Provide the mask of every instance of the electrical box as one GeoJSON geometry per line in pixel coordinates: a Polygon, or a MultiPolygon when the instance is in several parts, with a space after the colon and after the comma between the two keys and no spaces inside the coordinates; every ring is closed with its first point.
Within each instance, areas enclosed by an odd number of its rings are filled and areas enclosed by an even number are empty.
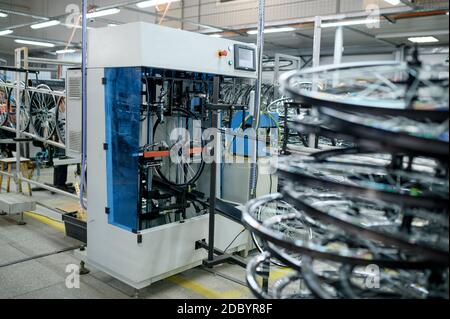
{"type": "MultiPolygon", "coordinates": [[[[247,158],[241,157],[238,161],[237,156],[233,156],[233,163],[224,163],[222,170],[222,200],[245,205],[248,201],[252,199],[250,193],[251,164],[247,158]]],[[[258,158],[258,164],[256,198],[267,194],[276,193],[278,189],[278,176],[272,172],[270,168],[271,162],[271,158],[258,158]]]]}
{"type": "Polygon", "coordinates": [[[66,134],[65,138],[66,142],[66,156],[74,158],[78,158],[81,156],[82,146],[82,74],[81,69],[68,69],[66,76],[66,106],[65,115],[66,117],[65,122],[66,134]]]}

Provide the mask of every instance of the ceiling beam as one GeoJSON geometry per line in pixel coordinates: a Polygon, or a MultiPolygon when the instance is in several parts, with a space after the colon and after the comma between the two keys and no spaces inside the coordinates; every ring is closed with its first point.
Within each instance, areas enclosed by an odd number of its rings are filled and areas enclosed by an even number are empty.
{"type": "Polygon", "coordinates": [[[425,31],[411,32],[397,33],[379,34],[375,36],[378,39],[402,38],[420,36],[431,36],[442,35],[446,35],[450,34],[448,29],[446,30],[435,30],[425,31]]]}
{"type": "MultiPolygon", "coordinates": [[[[21,36],[13,35],[4,35],[3,38],[18,39],[22,40],[35,41],[52,43],[56,45],[60,45],[64,46],[67,45],[67,42],[59,40],[47,39],[38,38],[32,37],[21,36]]],[[[70,46],[71,47],[78,46],[81,44],[77,43],[72,43],[70,46]]]]}
{"type": "Polygon", "coordinates": [[[4,9],[0,8],[0,11],[9,14],[16,15],[20,16],[27,17],[39,20],[49,20],[49,18],[47,17],[31,14],[24,12],[13,10],[8,9],[4,9]]]}
{"type": "Polygon", "coordinates": [[[371,34],[360,30],[352,27],[346,26],[345,29],[347,29],[359,34],[369,37],[379,42],[393,47],[397,47],[397,44],[394,43],[386,40],[375,38],[377,37],[371,34]]]}

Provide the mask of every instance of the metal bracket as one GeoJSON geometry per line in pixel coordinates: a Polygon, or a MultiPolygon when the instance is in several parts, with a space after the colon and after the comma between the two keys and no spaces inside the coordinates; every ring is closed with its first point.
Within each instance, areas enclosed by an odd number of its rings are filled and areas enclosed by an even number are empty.
{"type": "MultiPolygon", "coordinates": [[[[247,263],[244,258],[236,255],[226,253],[214,247],[214,253],[216,256],[212,259],[203,259],[203,265],[209,268],[211,268],[217,265],[222,264],[229,262],[237,265],[246,269],[247,263]]],[[[202,248],[209,251],[209,246],[205,239],[195,242],[195,249],[199,249],[202,248]]]]}
{"type": "Polygon", "coordinates": [[[34,140],[31,138],[13,138],[12,140],[15,142],[31,142],[34,140]]]}

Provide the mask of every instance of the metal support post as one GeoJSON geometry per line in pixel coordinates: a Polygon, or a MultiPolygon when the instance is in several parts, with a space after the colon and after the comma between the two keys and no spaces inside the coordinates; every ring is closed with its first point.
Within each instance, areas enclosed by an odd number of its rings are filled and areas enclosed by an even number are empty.
{"type": "MultiPolygon", "coordinates": [[[[214,247],[215,225],[215,217],[216,195],[216,185],[217,163],[216,164],[218,148],[217,147],[218,143],[217,138],[218,138],[216,129],[216,135],[214,136],[215,146],[213,151],[214,153],[214,158],[210,166],[210,179],[209,218],[208,253],[208,261],[212,262],[214,258],[214,247]]],[[[220,78],[216,75],[213,82],[213,94],[212,103],[217,104],[219,100],[220,84],[220,78]]],[[[217,122],[216,113],[211,109],[211,128],[215,129],[218,127],[217,122]]]]}
{"type": "MultiPolygon", "coordinates": [[[[343,45],[343,28],[344,27],[340,26],[336,28],[335,37],[334,58],[333,64],[337,65],[342,63],[343,45]]],[[[336,72],[333,77],[333,87],[337,87],[339,83],[339,74],[340,73],[336,72]]]]}
{"type": "Polygon", "coordinates": [[[335,37],[334,57],[334,64],[339,64],[342,62],[343,48],[344,50],[343,43],[343,28],[344,27],[340,26],[336,28],[335,37]]]}
{"type": "MultiPolygon", "coordinates": [[[[15,131],[16,135],[16,167],[14,177],[15,182],[17,187],[16,191],[19,191],[19,180],[21,176],[21,169],[20,171],[21,163],[20,161],[21,157],[21,145],[20,140],[21,136],[20,125],[20,116],[21,104],[22,102],[20,97],[21,85],[21,72],[15,72],[15,86],[14,91],[16,110],[15,109],[16,125],[15,131]]],[[[28,69],[28,48],[16,48],[15,51],[15,67],[18,69],[28,69]],[[22,67],[22,52],[24,56],[23,61],[24,63],[22,67]]],[[[26,72],[26,82],[28,77],[26,72]]],[[[25,87],[27,84],[25,82],[25,87]]]]}
{"type": "MultiPolygon", "coordinates": [[[[317,16],[318,17],[315,17],[314,29],[313,50],[313,67],[318,67],[320,64],[321,42],[321,35],[322,31],[321,26],[321,17],[317,16]]],[[[312,148],[316,148],[318,141],[318,137],[314,134],[310,134],[309,137],[309,147],[312,148]]],[[[313,90],[317,90],[317,81],[313,76],[313,81],[312,86],[313,90]]],[[[311,111],[313,115],[317,112],[316,111],[313,107],[311,111]]]]}
{"type": "Polygon", "coordinates": [[[265,13],[265,0],[259,0],[258,30],[257,43],[257,76],[255,92],[255,102],[253,122],[253,127],[256,133],[256,141],[254,144],[251,156],[250,160],[251,162],[249,184],[250,198],[256,198],[257,180],[257,169],[258,147],[258,141],[257,143],[260,119],[261,103],[262,74],[262,65],[264,45],[264,35],[265,13]]]}
{"type": "Polygon", "coordinates": [[[80,186],[80,197],[79,199],[81,207],[86,210],[87,208],[86,204],[83,198],[85,189],[86,158],[87,148],[87,16],[87,0],[82,0],[82,148],[81,163],[80,186]]]}

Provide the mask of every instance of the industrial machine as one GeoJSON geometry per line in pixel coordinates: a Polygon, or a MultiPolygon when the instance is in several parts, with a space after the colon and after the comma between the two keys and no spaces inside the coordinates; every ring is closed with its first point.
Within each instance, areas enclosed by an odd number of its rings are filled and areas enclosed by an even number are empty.
{"type": "MultiPolygon", "coordinates": [[[[256,59],[255,46],[146,23],[138,22],[115,27],[89,30],[88,40],[87,101],[87,194],[88,202],[87,225],[87,248],[77,253],[83,260],[135,288],[140,289],[156,281],[201,264],[206,257],[206,250],[199,248],[196,242],[208,239],[207,190],[210,185],[203,182],[209,171],[204,156],[207,142],[203,133],[214,119],[219,121],[224,115],[215,108],[220,100],[221,83],[226,80],[249,82],[256,78],[256,59]],[[183,155],[178,162],[173,160],[173,154],[183,155]]],[[[218,249],[238,252],[249,248],[250,237],[241,224],[219,215],[215,220],[215,245],[218,249]]],[[[217,179],[222,178],[218,169],[217,179]]]]}

